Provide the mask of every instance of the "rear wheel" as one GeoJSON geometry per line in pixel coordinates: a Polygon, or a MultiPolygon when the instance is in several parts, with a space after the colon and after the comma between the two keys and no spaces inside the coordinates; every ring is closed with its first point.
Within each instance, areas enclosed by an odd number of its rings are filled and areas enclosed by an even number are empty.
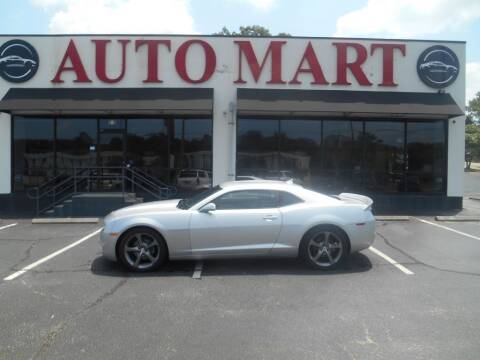
{"type": "Polygon", "coordinates": [[[333,269],[341,263],[348,254],[348,240],[344,233],[334,226],[319,226],[312,229],[306,233],[300,245],[300,256],[308,266],[317,269],[333,269]]]}
{"type": "Polygon", "coordinates": [[[167,248],[164,239],[155,231],[149,228],[135,228],[126,232],[122,237],[119,244],[118,253],[120,262],[128,269],[139,272],[144,272],[153,270],[159,267],[166,261],[167,255],[167,248]]]}

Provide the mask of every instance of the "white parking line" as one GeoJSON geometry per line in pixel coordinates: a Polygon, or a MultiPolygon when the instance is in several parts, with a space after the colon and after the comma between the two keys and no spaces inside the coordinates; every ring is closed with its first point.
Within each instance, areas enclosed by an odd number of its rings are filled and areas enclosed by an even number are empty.
{"type": "Polygon", "coordinates": [[[56,251],[45,257],[33,263],[14,273],[10,275],[3,279],[5,281],[9,281],[14,279],[20,276],[30,270],[53,258],[74,247],[78,245],[96,235],[103,229],[101,228],[96,230],[92,233],[69,245],[56,251]]]}
{"type": "Polygon", "coordinates": [[[12,223],[14,224],[11,224],[0,227],[0,230],[6,229],[17,225],[17,223],[12,223]]]}
{"type": "Polygon", "coordinates": [[[197,261],[194,272],[192,276],[192,279],[201,279],[201,275],[203,268],[203,261],[197,261]]]}
{"type": "Polygon", "coordinates": [[[441,228],[445,230],[449,231],[480,241],[480,237],[476,237],[476,236],[453,229],[443,225],[438,224],[422,219],[414,217],[412,217],[412,218],[424,223],[441,228]]]}
{"type": "Polygon", "coordinates": [[[404,273],[408,275],[413,275],[414,273],[401,264],[396,261],[387,255],[375,248],[371,246],[368,249],[377,255],[381,257],[404,273]]]}

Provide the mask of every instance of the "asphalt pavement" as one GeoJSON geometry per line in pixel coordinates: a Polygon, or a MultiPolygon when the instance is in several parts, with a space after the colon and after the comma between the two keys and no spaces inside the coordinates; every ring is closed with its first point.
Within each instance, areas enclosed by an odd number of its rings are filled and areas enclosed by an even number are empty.
{"type": "Polygon", "coordinates": [[[0,359],[335,359],[477,359],[480,352],[480,268],[478,260],[480,253],[480,223],[440,223],[448,230],[420,221],[437,222],[429,216],[404,222],[377,222],[376,252],[366,250],[351,256],[339,270],[324,272],[311,271],[296,259],[257,259],[205,261],[200,272],[200,279],[192,279],[197,264],[193,262],[171,262],[159,271],[143,275],[129,273],[103,258],[96,235],[10,280],[5,278],[94,232],[101,225],[34,225],[28,220],[5,220],[0,225],[0,359]],[[452,229],[470,234],[478,240],[455,233],[452,229]],[[413,274],[402,271],[400,265],[413,274]]]}

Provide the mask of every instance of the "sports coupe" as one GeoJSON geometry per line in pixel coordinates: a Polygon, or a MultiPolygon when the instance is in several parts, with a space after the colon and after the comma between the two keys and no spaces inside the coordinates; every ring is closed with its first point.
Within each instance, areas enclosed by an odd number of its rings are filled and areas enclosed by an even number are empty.
{"type": "Polygon", "coordinates": [[[159,268],[166,260],[263,256],[300,257],[309,266],[318,269],[330,269],[338,265],[350,254],[369,247],[373,243],[375,235],[375,219],[371,212],[372,200],[362,195],[343,193],[337,196],[326,196],[290,182],[260,180],[227,182],[213,187],[190,198],[152,202],[127,207],[113,212],[105,218],[101,238],[103,253],[106,258],[119,262],[130,270],[143,272],[159,268]]]}

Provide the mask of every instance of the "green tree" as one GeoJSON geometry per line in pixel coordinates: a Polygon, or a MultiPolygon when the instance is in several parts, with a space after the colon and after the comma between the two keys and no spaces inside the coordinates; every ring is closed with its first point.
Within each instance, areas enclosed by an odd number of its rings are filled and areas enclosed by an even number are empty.
{"type": "Polygon", "coordinates": [[[465,149],[466,153],[470,153],[474,161],[480,161],[480,92],[477,92],[476,96],[470,100],[466,108],[465,145],[465,149]]]}
{"type": "Polygon", "coordinates": [[[475,97],[469,101],[469,103],[467,107],[466,108],[467,118],[475,122],[480,122],[480,92],[477,92],[475,97]]]}
{"type": "MultiPolygon", "coordinates": [[[[213,34],[213,35],[230,36],[237,36],[252,37],[263,36],[267,37],[272,35],[268,29],[262,26],[258,25],[251,25],[247,26],[240,26],[239,30],[238,32],[234,31],[230,31],[227,27],[224,26],[221,31],[213,34]]],[[[285,32],[281,32],[276,35],[282,37],[290,37],[291,35],[285,32]]]]}
{"type": "Polygon", "coordinates": [[[480,160],[480,125],[473,123],[475,124],[466,125],[465,130],[465,149],[466,153],[470,153],[472,155],[473,159],[477,161],[480,160]]]}

